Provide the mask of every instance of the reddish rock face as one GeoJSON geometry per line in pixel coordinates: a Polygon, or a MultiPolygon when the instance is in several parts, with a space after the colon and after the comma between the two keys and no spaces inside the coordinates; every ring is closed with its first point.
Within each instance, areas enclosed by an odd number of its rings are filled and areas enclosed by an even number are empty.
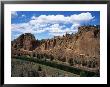
{"type": "MultiPolygon", "coordinates": [[[[54,56],[59,57],[64,56],[68,58],[74,58],[76,56],[80,56],[80,54],[83,54],[86,58],[86,56],[91,57],[99,58],[100,48],[100,30],[95,27],[79,27],[79,31],[75,34],[68,35],[66,34],[65,36],[52,39],[46,40],[41,44],[40,45],[39,47],[41,50],[43,52],[54,55],[54,56]]],[[[36,48],[36,51],[40,51],[40,50],[36,48]]]]}
{"type": "Polygon", "coordinates": [[[27,33],[23,34],[16,39],[17,40],[12,41],[12,54],[14,54],[15,50],[19,51],[21,49],[29,51],[33,51],[35,53],[39,53],[43,54],[44,53],[49,55],[53,55],[54,57],[58,59],[63,60],[63,58],[67,60],[73,58],[71,59],[79,58],[79,59],[81,58],[94,59],[94,58],[99,61],[100,57],[100,29],[97,28],[93,26],[81,26],[83,27],[79,27],[78,32],[75,34],[67,34],[61,37],[59,36],[60,37],[51,38],[53,39],[43,40],[39,41],[35,39],[34,35],[33,35],[29,33],[27,33]]]}
{"type": "MultiPolygon", "coordinates": [[[[44,56],[44,55],[49,57],[50,58],[52,58],[54,57],[55,60],[60,60],[58,61],[66,62],[66,64],[74,65],[76,67],[83,67],[85,70],[85,67],[90,69],[91,71],[91,68],[96,69],[96,71],[99,70],[100,64],[100,29],[96,27],[88,26],[81,26],[83,27],[79,27],[78,32],[75,34],[68,34],[64,35],[61,37],[59,36],[51,39],[41,40],[36,40],[33,34],[29,33],[26,33],[21,35],[16,39],[13,41],[12,42],[12,48],[11,52],[12,57],[15,56],[30,56],[35,57],[39,55],[44,56]],[[54,56],[52,57],[49,56],[54,56]],[[41,55],[42,53],[43,55],[41,55]]],[[[52,60],[54,59],[50,59],[52,60]]]]}
{"type": "Polygon", "coordinates": [[[31,51],[35,49],[38,43],[37,42],[34,36],[35,35],[33,35],[30,33],[27,33],[20,35],[16,40],[12,41],[12,48],[16,48],[18,51],[18,49],[22,49],[26,50],[31,51]]]}
{"type": "MultiPolygon", "coordinates": [[[[38,48],[39,52],[41,50],[47,52],[45,51],[49,51],[49,53],[51,48],[51,53],[55,54],[53,52],[55,51],[56,52],[60,50],[62,50],[68,53],[76,54],[80,55],[78,54],[84,54],[90,56],[99,57],[100,47],[100,30],[94,27],[79,27],[79,30],[76,34],[72,35],[74,34],[69,35],[68,33],[68,35],[66,34],[65,36],[51,39],[41,41],[37,41],[34,36],[30,33],[26,33],[19,36],[16,40],[12,41],[12,48],[17,49],[17,50],[22,48],[22,49],[30,51],[36,50],[36,52],[38,48]]],[[[59,55],[61,53],[60,51],[59,55]]]]}

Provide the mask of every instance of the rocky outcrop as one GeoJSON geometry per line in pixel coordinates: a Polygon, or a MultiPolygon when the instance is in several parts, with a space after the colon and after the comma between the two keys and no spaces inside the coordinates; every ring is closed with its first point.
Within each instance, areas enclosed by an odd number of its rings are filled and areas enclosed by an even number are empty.
{"type": "Polygon", "coordinates": [[[96,64],[97,62],[97,67],[99,67],[100,55],[100,31],[99,27],[91,26],[82,26],[78,28],[78,32],[75,34],[67,34],[63,36],[61,36],[55,37],[51,39],[41,40],[36,40],[34,36],[35,35],[29,34],[31,33],[26,33],[19,36],[16,40],[12,41],[12,56],[13,54],[26,55],[31,55],[31,57],[33,53],[36,54],[45,54],[55,56],[53,57],[61,61],[68,62],[69,60],[73,60],[74,61],[78,60],[78,62],[84,62],[84,64],[89,61],[95,61],[96,64]]]}
{"type": "Polygon", "coordinates": [[[41,49],[41,51],[45,52],[47,52],[49,54],[53,54],[55,56],[68,56],[68,58],[69,58],[73,57],[72,58],[76,55],[78,56],[82,55],[86,56],[99,58],[100,48],[100,30],[94,27],[90,27],[86,26],[87,27],[83,26],[85,27],[79,27],[79,31],[75,34],[66,34],[65,36],[51,39],[49,40],[45,40],[39,47],[34,50],[38,51],[36,50],[40,51],[39,49],[41,49]]]}
{"type": "Polygon", "coordinates": [[[31,51],[35,49],[39,44],[37,40],[35,38],[33,34],[29,33],[25,33],[25,34],[20,35],[18,38],[13,41],[12,42],[12,47],[17,49],[17,50],[22,48],[22,49],[31,51]]]}

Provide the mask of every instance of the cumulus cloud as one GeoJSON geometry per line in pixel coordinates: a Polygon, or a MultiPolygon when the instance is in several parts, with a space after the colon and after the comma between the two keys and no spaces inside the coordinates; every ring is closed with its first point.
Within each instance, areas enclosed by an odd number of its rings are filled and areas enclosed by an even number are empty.
{"type": "Polygon", "coordinates": [[[63,27],[58,24],[54,24],[50,26],[48,30],[49,30],[49,32],[55,33],[62,32],[61,28],[63,27]]]}
{"type": "MultiPolygon", "coordinates": [[[[27,32],[35,34],[40,33],[47,32],[51,35],[56,36],[61,36],[65,34],[66,32],[69,33],[76,33],[78,30],[78,28],[82,22],[87,22],[93,20],[94,20],[95,16],[94,18],[91,13],[87,12],[85,13],[77,14],[69,15],[71,16],[57,15],[41,15],[37,17],[33,16],[31,18],[29,22],[25,23],[13,24],[11,25],[12,31],[12,32],[16,32],[16,31],[20,33],[27,33],[27,32]],[[68,25],[69,23],[69,27],[68,25]]],[[[11,13],[14,15],[16,14],[17,16],[17,13],[15,12],[11,13]]],[[[21,15],[24,16],[26,15],[21,15]]]]}
{"type": "Polygon", "coordinates": [[[78,22],[79,23],[80,22],[89,21],[95,18],[90,14],[92,13],[86,12],[86,13],[76,14],[71,15],[71,16],[57,15],[42,15],[38,17],[33,16],[31,19],[33,19],[29,22],[32,24],[41,23],[39,24],[44,23],[49,23],[53,24],[58,23],[73,23],[78,22]]]}
{"type": "Polygon", "coordinates": [[[89,21],[95,18],[90,14],[92,13],[86,12],[88,13],[83,13],[76,15],[78,14],[71,15],[70,20],[73,21],[81,22],[84,21],[89,21]]]}

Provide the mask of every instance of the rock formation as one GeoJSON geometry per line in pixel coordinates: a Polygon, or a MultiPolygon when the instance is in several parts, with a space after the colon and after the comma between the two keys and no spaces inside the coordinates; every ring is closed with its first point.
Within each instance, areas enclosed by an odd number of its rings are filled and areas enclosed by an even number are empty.
{"type": "Polygon", "coordinates": [[[29,33],[25,33],[25,34],[20,35],[18,38],[13,41],[12,42],[12,47],[18,49],[16,50],[21,49],[22,49],[30,51],[34,50],[38,45],[39,44],[37,40],[35,38],[33,34],[29,33]]]}
{"type": "Polygon", "coordinates": [[[93,61],[94,61],[99,69],[100,53],[100,29],[94,26],[82,26],[78,28],[78,32],[75,34],[67,34],[63,36],[55,37],[51,39],[41,40],[36,40],[34,36],[35,35],[29,34],[31,33],[26,33],[19,36],[18,38],[13,41],[12,42],[12,55],[18,54],[21,55],[25,54],[25,55],[29,54],[30,56],[32,53],[39,54],[45,54],[54,56],[54,58],[55,58],[62,61],[62,60],[68,62],[71,58],[74,61],[78,60],[79,64],[80,62],[82,63],[83,61],[85,65],[86,62],[93,61]]]}

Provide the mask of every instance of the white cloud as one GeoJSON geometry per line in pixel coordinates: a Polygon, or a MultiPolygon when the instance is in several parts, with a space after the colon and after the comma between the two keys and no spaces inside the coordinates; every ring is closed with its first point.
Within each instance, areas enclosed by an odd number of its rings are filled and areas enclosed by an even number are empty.
{"type": "Polygon", "coordinates": [[[78,30],[78,26],[79,28],[80,24],[76,24],[78,23],[74,24],[71,26],[72,33],[76,33],[78,30]]]}
{"type": "Polygon", "coordinates": [[[19,16],[18,15],[16,11],[12,11],[11,14],[12,18],[13,17],[19,16]]]}
{"type": "MultiPolygon", "coordinates": [[[[50,35],[57,36],[61,36],[65,34],[66,32],[69,33],[76,33],[78,31],[78,27],[79,27],[81,22],[85,22],[86,20],[86,22],[92,20],[94,20],[94,17],[90,14],[92,13],[87,12],[85,13],[77,14],[69,15],[71,16],[57,15],[41,15],[38,17],[32,16],[30,21],[26,23],[12,24],[11,27],[12,25],[11,29],[12,27],[12,32],[14,32],[27,33],[27,32],[35,34],[38,33],[42,33],[47,31],[50,35]],[[70,26],[66,26],[69,24],[70,24],[70,26]]],[[[13,14],[17,14],[15,13],[17,12],[13,13],[13,14]]],[[[24,16],[26,15],[21,15],[24,16]]]]}
{"type": "Polygon", "coordinates": [[[38,17],[33,16],[31,19],[33,19],[29,22],[32,24],[41,23],[39,24],[49,23],[53,24],[58,23],[73,23],[86,22],[91,20],[94,19],[94,18],[91,13],[87,12],[85,13],[77,14],[69,15],[71,16],[57,15],[42,15],[38,17]]]}
{"type": "Polygon", "coordinates": [[[41,23],[45,24],[43,23],[49,23],[53,24],[58,23],[65,23],[67,21],[68,23],[67,19],[68,20],[67,18],[69,18],[64,16],[65,15],[42,15],[38,17],[33,16],[31,19],[33,19],[29,22],[32,23],[38,23],[43,24],[41,23]]]}
{"type": "Polygon", "coordinates": [[[88,13],[83,13],[76,15],[78,14],[71,15],[70,18],[71,21],[81,22],[84,21],[82,22],[86,21],[89,21],[95,18],[90,14],[92,13],[86,12],[88,13]]]}
{"type": "Polygon", "coordinates": [[[20,16],[23,17],[27,17],[24,15],[20,16]]]}
{"type": "Polygon", "coordinates": [[[67,33],[71,34],[72,33],[76,33],[78,30],[78,26],[79,28],[80,24],[73,24],[70,28],[64,27],[62,24],[62,26],[58,24],[54,24],[48,28],[49,32],[49,34],[53,35],[54,36],[61,36],[66,34],[67,33]]]}
{"type": "Polygon", "coordinates": [[[37,26],[33,26],[28,23],[21,23],[19,24],[13,24],[11,25],[12,31],[13,32],[27,33],[31,33],[35,34],[36,33],[40,33],[45,31],[46,30],[39,26],[35,27],[37,26]]]}
{"type": "Polygon", "coordinates": [[[66,33],[49,33],[50,35],[55,36],[62,36],[66,33]]]}
{"type": "Polygon", "coordinates": [[[61,28],[63,27],[58,24],[54,24],[50,26],[48,30],[50,31],[48,32],[57,33],[62,32],[61,28]]]}
{"type": "Polygon", "coordinates": [[[37,18],[34,16],[32,16],[31,19],[34,20],[37,18]]]}

